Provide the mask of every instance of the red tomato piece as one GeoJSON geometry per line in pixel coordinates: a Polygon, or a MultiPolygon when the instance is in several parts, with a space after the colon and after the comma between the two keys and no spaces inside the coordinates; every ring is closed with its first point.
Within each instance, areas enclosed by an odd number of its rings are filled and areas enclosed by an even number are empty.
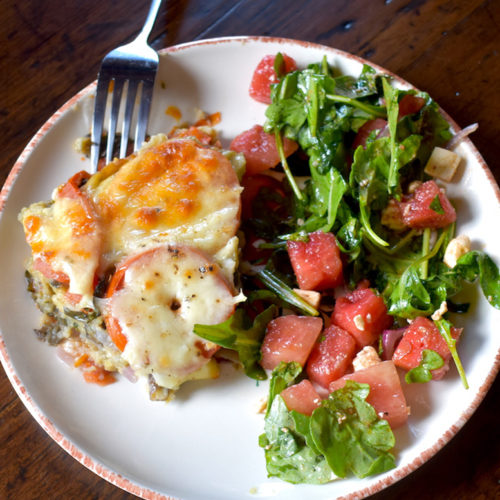
{"type": "Polygon", "coordinates": [[[359,346],[362,347],[373,344],[384,329],[390,327],[392,323],[392,317],[388,315],[386,306],[381,296],[377,295],[373,289],[369,288],[357,289],[343,297],[337,298],[332,316],[332,322],[345,330],[353,336],[359,346]]]}
{"type": "Polygon", "coordinates": [[[315,344],[307,362],[307,373],[310,380],[326,388],[335,380],[343,376],[347,371],[353,360],[356,349],[356,343],[353,337],[346,331],[334,325],[331,325],[322,333],[320,342],[315,344]]]}
{"type": "Polygon", "coordinates": [[[103,386],[111,384],[117,381],[116,380],[115,376],[110,372],[101,367],[96,365],[91,361],[86,361],[79,367],[82,369],[84,378],[87,383],[94,383],[103,386]]]}
{"type": "Polygon", "coordinates": [[[315,409],[320,405],[321,399],[317,392],[309,380],[305,379],[299,383],[291,386],[283,390],[280,394],[284,400],[289,411],[295,410],[300,413],[310,416],[315,409]]]}
{"type": "Polygon", "coordinates": [[[367,368],[347,375],[331,383],[328,389],[332,392],[343,387],[345,384],[346,380],[352,380],[358,383],[364,383],[370,385],[370,392],[366,401],[373,406],[379,417],[387,420],[391,428],[396,428],[406,423],[408,416],[408,409],[397,371],[394,363],[391,360],[378,363],[367,368]]]}
{"type": "MultiPolygon", "coordinates": [[[[250,84],[249,93],[251,97],[259,102],[266,104],[271,104],[271,85],[279,82],[279,80],[274,68],[275,59],[276,55],[267,55],[260,61],[255,70],[250,84]]],[[[297,66],[295,60],[286,54],[282,54],[283,58],[283,67],[279,69],[281,74],[285,74],[297,70],[297,66]]]]}
{"type": "Polygon", "coordinates": [[[268,370],[272,370],[282,362],[290,362],[295,361],[304,366],[311,351],[322,329],[323,323],[322,318],[302,316],[288,315],[286,316],[281,316],[269,322],[261,348],[262,358],[261,365],[268,370]]]}
{"type": "Polygon", "coordinates": [[[368,121],[360,127],[355,138],[352,146],[353,150],[356,150],[358,146],[365,146],[368,138],[373,131],[378,131],[377,137],[384,133],[387,126],[387,121],[381,118],[376,118],[368,121]]]}
{"type": "Polygon", "coordinates": [[[400,119],[407,115],[414,114],[418,112],[425,104],[425,100],[424,98],[409,94],[406,94],[399,102],[399,111],[398,118],[400,119]]]}
{"type": "Polygon", "coordinates": [[[402,217],[405,225],[412,228],[422,229],[425,228],[443,228],[456,220],[456,212],[443,190],[439,188],[435,181],[429,180],[418,187],[412,195],[406,200],[400,203],[402,217]]]}
{"type": "Polygon", "coordinates": [[[71,198],[82,200],[86,201],[86,199],[82,194],[80,190],[81,186],[90,178],[90,174],[85,171],[80,171],[72,176],[67,182],[58,189],[58,196],[62,197],[71,198]]]}
{"type": "Polygon", "coordinates": [[[309,241],[305,242],[299,241],[287,241],[287,249],[293,269],[295,274],[300,288],[302,289],[319,291],[333,288],[343,283],[342,264],[340,253],[335,237],[332,233],[326,233],[322,231],[317,231],[309,235],[309,241]]]}
{"type": "Polygon", "coordinates": [[[49,262],[43,258],[36,258],[33,262],[33,268],[35,269],[45,276],[48,280],[53,280],[65,285],[69,285],[70,281],[68,275],[61,271],[55,271],[52,267],[49,262]]]}
{"type": "MultiPolygon", "coordinates": [[[[430,319],[423,317],[417,317],[407,328],[394,353],[392,359],[396,366],[408,371],[418,366],[422,359],[422,354],[424,350],[432,350],[438,353],[444,359],[444,366],[431,372],[433,379],[437,380],[443,377],[449,368],[449,362],[451,358],[451,353],[446,342],[441,335],[438,328],[430,319]]],[[[458,339],[462,329],[451,327],[451,334],[454,339],[458,339]]]]}
{"type": "MultiPolygon", "coordinates": [[[[243,153],[246,161],[246,175],[255,175],[274,167],[280,163],[280,157],[276,145],[275,135],[266,133],[261,125],[255,125],[250,129],[243,132],[234,138],[230,145],[230,149],[234,151],[243,153]]],[[[283,136],[283,147],[286,158],[298,149],[298,144],[294,141],[283,136]]]]}

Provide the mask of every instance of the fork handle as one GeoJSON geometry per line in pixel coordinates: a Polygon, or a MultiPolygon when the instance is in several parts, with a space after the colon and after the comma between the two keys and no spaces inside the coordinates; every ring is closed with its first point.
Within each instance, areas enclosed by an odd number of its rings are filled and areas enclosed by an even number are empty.
{"type": "Polygon", "coordinates": [[[153,0],[150,7],[147,17],[142,29],[136,38],[136,39],[143,39],[147,44],[147,40],[154,25],[162,0],[153,0]]]}

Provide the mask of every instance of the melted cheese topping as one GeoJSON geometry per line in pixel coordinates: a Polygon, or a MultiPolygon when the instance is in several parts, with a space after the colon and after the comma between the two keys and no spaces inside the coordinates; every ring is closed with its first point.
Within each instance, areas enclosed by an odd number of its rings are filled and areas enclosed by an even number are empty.
{"type": "Polygon", "coordinates": [[[215,324],[223,321],[231,315],[239,298],[233,296],[230,288],[214,262],[198,251],[186,246],[162,246],[150,252],[146,252],[130,263],[125,272],[122,288],[114,293],[109,302],[109,314],[118,320],[122,332],[128,340],[122,355],[139,375],[153,374],[157,383],[168,388],[176,388],[192,374],[198,371],[207,363],[217,348],[214,344],[205,341],[193,334],[194,324],[215,324]]]}
{"type": "Polygon", "coordinates": [[[116,160],[91,178],[83,188],[92,200],[106,229],[103,252],[103,266],[120,260],[126,255],[167,242],[177,242],[188,243],[209,253],[213,254],[226,245],[229,239],[235,235],[239,222],[241,188],[236,174],[229,160],[217,150],[202,146],[191,138],[176,138],[168,140],[162,135],[157,135],[147,145],[128,161],[116,160]]]}
{"type": "Polygon", "coordinates": [[[91,307],[95,274],[102,277],[111,267],[128,261],[123,285],[107,300],[104,315],[114,318],[127,340],[122,356],[139,376],[152,375],[160,386],[176,389],[184,380],[217,375],[216,364],[211,358],[217,347],[204,341],[193,333],[195,323],[212,324],[224,321],[243,297],[234,295],[233,276],[237,264],[238,240],[235,235],[239,224],[241,187],[231,162],[218,150],[209,147],[190,137],[168,138],[162,134],[154,137],[137,153],[126,159],[114,161],[89,178],[84,185],[70,181],[56,190],[51,203],[38,203],[22,211],[21,217],[33,255],[34,267],[48,278],[69,285],[69,291],[57,292],[58,307],[63,311],[66,304],[73,308],[91,307]],[[78,305],[69,299],[72,293],[82,297],[78,305]]]}
{"type": "Polygon", "coordinates": [[[34,260],[38,262],[41,267],[45,266],[43,273],[47,276],[62,282],[69,282],[69,293],[74,294],[73,301],[79,303],[79,307],[93,307],[92,298],[93,294],[95,273],[99,263],[101,240],[102,236],[101,229],[90,204],[83,196],[68,197],[61,194],[61,188],[54,192],[53,203],[47,205],[42,203],[33,205],[21,212],[21,219],[23,223],[27,240],[31,247],[34,260]]]}

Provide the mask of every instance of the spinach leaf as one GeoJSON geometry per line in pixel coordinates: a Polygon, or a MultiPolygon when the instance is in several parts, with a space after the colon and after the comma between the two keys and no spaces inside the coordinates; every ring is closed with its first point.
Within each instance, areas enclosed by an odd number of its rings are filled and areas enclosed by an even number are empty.
{"type": "Polygon", "coordinates": [[[286,362],[282,362],[273,370],[271,378],[267,406],[266,416],[269,414],[274,398],[295,381],[295,380],[302,370],[302,366],[296,362],[284,363],[286,362]]]}
{"type": "Polygon", "coordinates": [[[259,437],[259,444],[265,451],[267,472],[269,476],[275,476],[292,483],[302,482],[316,484],[328,482],[336,477],[344,477],[351,472],[360,477],[381,473],[395,466],[394,458],[389,451],[395,444],[394,436],[387,422],[379,418],[372,406],[365,401],[369,391],[369,385],[347,381],[346,386],[334,392],[309,416],[288,410],[277,390],[287,384],[291,374],[285,365],[278,369],[284,375],[276,374],[276,380],[280,382],[273,388],[275,395],[265,420],[265,433],[259,437]],[[282,375],[287,381],[281,379],[282,375]]]}
{"type": "Polygon", "coordinates": [[[265,450],[266,466],[269,477],[276,477],[294,484],[302,483],[321,484],[328,482],[333,478],[333,474],[324,457],[319,454],[307,444],[305,436],[298,431],[293,416],[293,412],[289,412],[282,398],[278,395],[274,399],[265,422],[265,433],[259,437],[259,445],[265,450]]]}
{"type": "Polygon", "coordinates": [[[277,309],[276,305],[271,305],[256,317],[252,322],[244,310],[239,307],[229,319],[222,323],[215,325],[202,325],[198,324],[194,326],[194,333],[204,339],[226,348],[236,350],[243,365],[246,374],[251,378],[258,380],[265,380],[267,377],[265,372],[259,363],[261,358],[260,347],[265,334],[267,323],[276,315],[277,309]]]}
{"type": "Polygon", "coordinates": [[[348,472],[353,472],[359,478],[381,473],[395,467],[395,461],[393,456],[389,451],[394,447],[395,439],[388,422],[378,417],[373,407],[365,401],[369,391],[369,385],[347,381],[345,387],[333,392],[321,407],[317,408],[312,414],[310,424],[310,431],[317,449],[323,454],[334,473],[339,477],[345,477],[348,472]]]}

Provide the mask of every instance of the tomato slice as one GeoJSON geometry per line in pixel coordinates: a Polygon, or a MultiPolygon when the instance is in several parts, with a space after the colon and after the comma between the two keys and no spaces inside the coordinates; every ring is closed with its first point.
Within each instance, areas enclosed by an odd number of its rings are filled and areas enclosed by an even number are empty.
{"type": "Polygon", "coordinates": [[[166,245],[152,248],[130,257],[119,265],[111,280],[106,293],[107,302],[104,314],[106,327],[111,339],[138,375],[153,373],[158,382],[166,387],[178,386],[190,374],[204,367],[219,347],[195,335],[193,329],[195,324],[216,324],[225,321],[233,312],[237,301],[222,272],[215,263],[199,250],[185,245],[166,245]]]}

